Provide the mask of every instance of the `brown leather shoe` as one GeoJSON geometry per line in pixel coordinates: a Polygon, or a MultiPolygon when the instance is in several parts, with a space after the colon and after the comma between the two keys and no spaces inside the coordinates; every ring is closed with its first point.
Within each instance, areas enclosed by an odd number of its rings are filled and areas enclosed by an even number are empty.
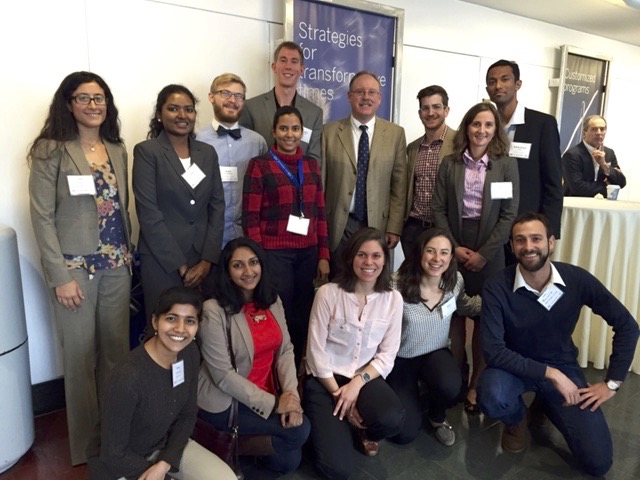
{"type": "Polygon", "coordinates": [[[505,424],[501,442],[503,450],[512,453],[519,453],[525,450],[528,444],[529,439],[527,425],[527,414],[517,424],[511,425],[506,425],[505,424]]]}
{"type": "Polygon", "coordinates": [[[377,455],[379,451],[379,443],[375,441],[369,439],[366,434],[366,430],[357,428],[354,427],[355,433],[355,441],[356,447],[363,455],[372,457],[377,455]]]}

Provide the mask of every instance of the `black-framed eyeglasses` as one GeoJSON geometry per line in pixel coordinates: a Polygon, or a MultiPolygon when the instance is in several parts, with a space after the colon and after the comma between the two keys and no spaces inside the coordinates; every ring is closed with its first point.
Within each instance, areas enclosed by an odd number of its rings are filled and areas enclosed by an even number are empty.
{"type": "Polygon", "coordinates": [[[86,105],[90,104],[92,100],[96,105],[102,105],[106,104],[106,98],[104,95],[98,94],[92,96],[88,94],[79,94],[71,97],[77,104],[86,105]]]}
{"type": "Polygon", "coordinates": [[[223,98],[228,99],[232,97],[237,101],[244,101],[246,96],[242,93],[233,93],[227,90],[219,90],[213,93],[216,94],[220,94],[223,98]]]}

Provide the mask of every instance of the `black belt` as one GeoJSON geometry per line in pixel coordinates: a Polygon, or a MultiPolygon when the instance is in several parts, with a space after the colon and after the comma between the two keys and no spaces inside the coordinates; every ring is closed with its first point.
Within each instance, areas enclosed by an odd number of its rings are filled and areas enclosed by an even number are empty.
{"type": "Polygon", "coordinates": [[[423,220],[413,217],[409,217],[407,221],[413,223],[413,224],[417,224],[422,226],[422,228],[426,229],[430,228],[435,227],[435,223],[431,221],[427,221],[423,220]]]}

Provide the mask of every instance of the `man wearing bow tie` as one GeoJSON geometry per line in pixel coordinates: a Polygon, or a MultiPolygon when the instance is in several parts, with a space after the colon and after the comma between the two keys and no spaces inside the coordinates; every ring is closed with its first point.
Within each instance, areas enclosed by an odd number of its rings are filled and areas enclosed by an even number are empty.
{"type": "Polygon", "coordinates": [[[263,137],[257,133],[239,125],[238,121],[245,102],[246,86],[242,79],[233,73],[224,73],[213,80],[208,97],[213,107],[214,117],[211,123],[197,133],[197,139],[213,146],[217,151],[223,185],[225,202],[225,219],[222,248],[229,241],[242,235],[241,217],[242,211],[242,182],[249,160],[254,157],[264,155],[267,151],[267,146],[263,137]]]}

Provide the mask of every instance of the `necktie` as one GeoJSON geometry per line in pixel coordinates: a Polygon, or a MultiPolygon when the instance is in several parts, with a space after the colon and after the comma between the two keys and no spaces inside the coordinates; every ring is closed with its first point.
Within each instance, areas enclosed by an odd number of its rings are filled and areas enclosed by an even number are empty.
{"type": "Polygon", "coordinates": [[[218,136],[222,136],[229,135],[236,140],[240,138],[241,138],[241,132],[240,128],[230,129],[228,129],[220,125],[216,131],[218,135],[218,136]]]}
{"type": "Polygon", "coordinates": [[[369,151],[369,136],[367,132],[368,128],[366,125],[361,125],[360,128],[362,131],[359,141],[357,155],[357,171],[354,216],[361,222],[365,224],[367,223],[367,209],[366,186],[367,173],[368,169],[369,151]]]}

